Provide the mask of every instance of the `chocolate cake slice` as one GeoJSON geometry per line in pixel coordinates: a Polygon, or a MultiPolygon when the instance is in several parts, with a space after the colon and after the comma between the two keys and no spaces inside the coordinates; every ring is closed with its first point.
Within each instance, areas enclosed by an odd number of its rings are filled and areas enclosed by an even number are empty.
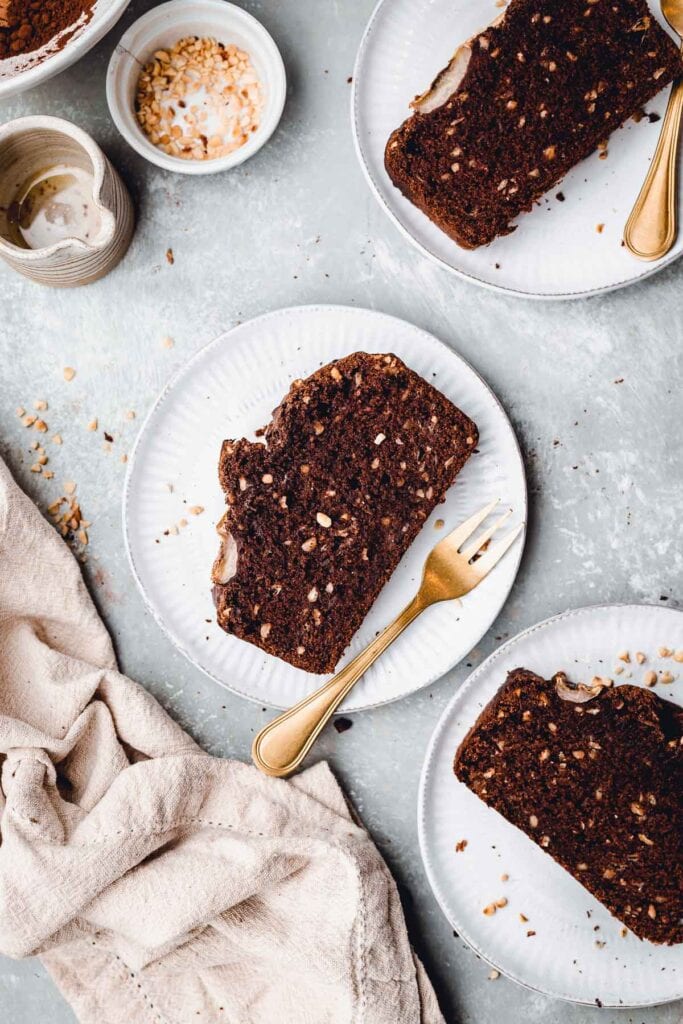
{"type": "Polygon", "coordinates": [[[681,58],[672,40],[657,23],[644,0],[512,0],[502,17],[460,48],[429,89],[413,103],[415,113],[390,136],[385,151],[385,168],[396,187],[463,248],[474,249],[514,230],[510,222],[561,180],[568,170],[591,153],[682,70],[681,58]]]}
{"type": "Polygon", "coordinates": [[[613,688],[570,686],[562,673],[549,682],[523,668],[511,672],[502,688],[487,706],[455,754],[454,774],[484,801],[530,837],[590,891],[619,920],[641,938],[657,943],[673,944],[683,942],[683,710],[650,691],[627,684],[613,688]]]}
{"type": "Polygon", "coordinates": [[[317,673],[331,672],[381,590],[436,504],[441,501],[478,442],[477,426],[436,389],[394,355],[359,352],[324,366],[307,379],[295,381],[265,431],[265,445],[243,440],[225,440],[220,456],[219,477],[229,507],[218,527],[223,542],[213,572],[217,621],[223,629],[298,667],[317,673]]]}

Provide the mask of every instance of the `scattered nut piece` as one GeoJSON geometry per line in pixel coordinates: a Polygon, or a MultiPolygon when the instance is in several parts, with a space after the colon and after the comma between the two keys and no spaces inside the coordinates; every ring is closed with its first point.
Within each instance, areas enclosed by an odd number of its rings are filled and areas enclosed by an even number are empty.
{"type": "Polygon", "coordinates": [[[272,484],[273,482],[273,478],[272,474],[268,473],[264,473],[261,479],[264,484],[272,484]]]}
{"type": "Polygon", "coordinates": [[[70,382],[75,377],[76,373],[75,369],[71,367],[65,367],[63,371],[63,377],[65,381],[70,382]]]}
{"type": "Polygon", "coordinates": [[[661,645],[658,649],[658,653],[659,657],[666,658],[671,656],[674,652],[669,648],[661,645]]]}
{"type": "Polygon", "coordinates": [[[65,491],[67,495],[71,495],[75,493],[76,489],[76,484],[72,481],[66,481],[63,486],[65,491]]]}
{"type": "Polygon", "coordinates": [[[314,585],[308,593],[307,597],[309,602],[313,603],[317,601],[319,594],[317,589],[314,585]]]}
{"type": "Polygon", "coordinates": [[[24,416],[26,411],[24,407],[18,406],[15,411],[17,416],[20,418],[24,416]]]}
{"type": "Polygon", "coordinates": [[[204,507],[200,505],[194,505],[189,507],[189,511],[191,515],[196,516],[201,515],[204,511],[204,507]]]}
{"type": "Polygon", "coordinates": [[[468,844],[468,839],[460,839],[455,845],[455,852],[459,853],[464,851],[468,844]]]}
{"type": "Polygon", "coordinates": [[[683,663],[683,649],[679,649],[674,652],[673,656],[674,660],[678,663],[683,663]]]}
{"type": "Polygon", "coordinates": [[[324,528],[328,528],[332,526],[332,521],[330,517],[324,513],[318,512],[316,515],[316,520],[319,525],[324,528]]]}
{"type": "Polygon", "coordinates": [[[56,445],[62,445],[63,441],[63,440],[60,434],[55,434],[52,438],[52,442],[56,445]]]}
{"type": "Polygon", "coordinates": [[[48,409],[48,405],[47,401],[42,399],[37,399],[39,400],[34,401],[33,406],[35,410],[40,411],[44,411],[48,409]]]}
{"type": "Polygon", "coordinates": [[[673,683],[674,679],[673,675],[670,671],[666,670],[660,673],[660,682],[663,684],[668,684],[673,683]]]}
{"type": "Polygon", "coordinates": [[[133,420],[136,418],[136,414],[134,410],[130,410],[126,411],[125,416],[127,420],[133,420]]]}
{"type": "Polygon", "coordinates": [[[37,419],[34,425],[36,430],[42,433],[46,433],[48,429],[47,423],[41,419],[37,419]]]}
{"type": "Polygon", "coordinates": [[[519,919],[521,923],[528,923],[528,919],[529,920],[527,916],[520,912],[519,915],[519,919]]]}
{"type": "Polygon", "coordinates": [[[380,432],[376,436],[374,440],[374,444],[377,445],[381,445],[386,438],[385,434],[380,432]]]}
{"type": "Polygon", "coordinates": [[[260,634],[261,638],[266,640],[271,631],[272,627],[270,623],[263,623],[260,628],[260,634]]]}
{"type": "Polygon", "coordinates": [[[490,981],[496,980],[500,977],[500,973],[497,969],[493,969],[489,972],[488,976],[488,980],[492,980],[490,981]]]}
{"type": "Polygon", "coordinates": [[[37,417],[31,414],[25,415],[22,421],[24,426],[28,428],[32,426],[36,421],[37,417]]]}
{"type": "Polygon", "coordinates": [[[174,346],[174,339],[169,336],[165,336],[162,340],[162,346],[167,349],[172,349],[174,346]]]}
{"type": "Polygon", "coordinates": [[[508,905],[508,901],[506,897],[501,897],[495,901],[496,908],[503,908],[508,905]]]}
{"type": "Polygon", "coordinates": [[[505,873],[503,873],[500,877],[501,881],[505,882],[509,880],[509,874],[505,873]]]}
{"type": "Polygon", "coordinates": [[[88,423],[87,428],[89,431],[93,432],[97,431],[98,427],[98,420],[95,418],[88,423]]]}
{"type": "Polygon", "coordinates": [[[642,652],[638,651],[640,652],[636,652],[635,657],[638,664],[641,665],[646,661],[646,655],[642,652]]]}
{"type": "Polygon", "coordinates": [[[317,545],[317,541],[315,537],[311,537],[302,543],[301,548],[304,552],[310,552],[314,550],[317,545]]]}
{"type": "Polygon", "coordinates": [[[531,828],[536,828],[538,825],[538,819],[536,815],[532,813],[529,817],[529,824],[531,828]]]}
{"type": "Polygon", "coordinates": [[[617,655],[618,659],[626,663],[630,663],[631,660],[629,650],[624,650],[617,655]]]}
{"type": "Polygon", "coordinates": [[[492,903],[483,908],[482,913],[486,916],[493,916],[496,912],[496,907],[494,903],[492,903]]]}
{"type": "Polygon", "coordinates": [[[652,687],[656,685],[657,679],[657,675],[655,671],[651,670],[644,675],[643,681],[645,686],[652,687]]]}

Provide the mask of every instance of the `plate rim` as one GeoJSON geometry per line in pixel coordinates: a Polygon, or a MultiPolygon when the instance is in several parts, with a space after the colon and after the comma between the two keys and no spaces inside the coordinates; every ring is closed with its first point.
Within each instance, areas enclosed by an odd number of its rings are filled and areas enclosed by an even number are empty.
{"type": "MultiPolygon", "coordinates": [[[[673,612],[683,616],[683,608],[665,607],[649,602],[638,603],[627,601],[585,605],[554,614],[522,630],[497,648],[476,668],[472,671],[444,708],[428,742],[420,775],[417,805],[417,824],[419,848],[423,866],[433,895],[443,915],[467,946],[485,962],[509,979],[527,990],[575,1004],[595,1007],[595,1001],[577,998],[566,993],[554,991],[526,981],[490,958],[487,954],[462,928],[462,923],[454,918],[447,910],[435,869],[429,855],[429,846],[426,836],[426,811],[427,787],[433,773],[433,761],[435,749],[450,721],[457,705],[476,685],[480,678],[496,660],[521,641],[536,632],[560,621],[577,616],[618,609],[640,610],[644,608],[673,612]]],[[[600,1000],[605,1009],[633,1009],[670,1004],[683,998],[683,987],[677,994],[664,999],[658,998],[644,1002],[613,1002],[609,1000],[600,1000]]]]}
{"type": "MultiPolygon", "coordinates": [[[[231,685],[200,664],[183,643],[166,624],[147,592],[134,558],[129,530],[128,515],[137,455],[154,417],[176,386],[209,351],[224,343],[236,332],[254,324],[284,316],[314,313],[368,315],[409,326],[413,331],[425,336],[467,367],[485,390],[503,416],[511,434],[522,483],[523,495],[521,542],[515,544],[508,557],[515,559],[510,584],[499,603],[494,601],[491,606],[492,614],[485,616],[486,626],[473,647],[488,633],[508,599],[518,575],[527,537],[529,504],[528,485],[521,447],[509,416],[497,395],[475,367],[458,352],[431,332],[401,317],[377,309],[332,303],[312,303],[280,307],[252,317],[227,329],[202,346],[173,372],[153,402],[143,420],[128,459],[121,501],[122,532],[128,564],[145,606],[167,639],[191,664],[219,686],[253,703],[279,710],[286,710],[286,706],[244,691],[237,686],[231,685]]],[[[467,656],[467,651],[461,659],[450,664],[445,670],[394,696],[361,704],[352,708],[340,708],[334,713],[340,715],[354,714],[386,705],[414,694],[441,679],[467,656]]]]}
{"type": "Polygon", "coordinates": [[[548,293],[528,291],[487,281],[467,271],[454,267],[425,244],[417,239],[394,212],[385,198],[381,185],[374,178],[364,152],[359,123],[359,93],[362,89],[363,73],[362,67],[370,39],[381,10],[396,0],[378,0],[363,31],[354,62],[350,102],[351,125],[355,151],[364,176],[371,192],[381,208],[401,234],[427,259],[453,275],[478,286],[497,293],[538,302],[558,302],[603,295],[642,282],[669,266],[683,255],[683,251],[670,253],[660,261],[643,265],[644,269],[637,276],[599,287],[569,292],[556,292],[548,293]]]}

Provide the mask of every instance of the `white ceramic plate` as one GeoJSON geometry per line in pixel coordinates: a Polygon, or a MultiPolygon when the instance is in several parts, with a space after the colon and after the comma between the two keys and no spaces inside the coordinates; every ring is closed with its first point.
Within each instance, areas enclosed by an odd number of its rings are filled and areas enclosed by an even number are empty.
{"type": "Polygon", "coordinates": [[[96,0],[90,21],[77,27],[62,49],[58,49],[58,40],[53,40],[33,53],[0,60],[0,99],[16,94],[43,83],[78,60],[101,40],[120,18],[131,0],[96,0]]]}
{"type": "MultiPolygon", "coordinates": [[[[600,161],[597,152],[573,170],[532,213],[519,216],[517,231],[479,250],[469,251],[460,248],[399,193],[384,170],[383,151],[390,133],[410,114],[409,102],[426,89],[459,45],[502,13],[492,0],[381,0],[371,18],[360,45],[353,78],[352,119],[357,151],[364,171],[375,196],[400,230],[426,255],[457,274],[486,287],[534,298],[568,298],[611,290],[649,276],[678,257],[683,249],[683,232],[668,255],[655,263],[638,262],[621,244],[623,228],[645,176],[661,127],[661,121],[652,124],[645,118],[638,125],[632,121],[609,137],[609,158],[600,161]],[[555,199],[558,190],[566,197],[564,203],[555,199]],[[602,234],[595,228],[604,223],[602,234]]],[[[647,105],[648,112],[663,114],[668,96],[668,88],[647,105]]],[[[679,216],[683,209],[683,200],[679,198],[679,216]]]]}
{"type": "MultiPolygon", "coordinates": [[[[307,307],[279,310],[236,327],[199,352],[167,386],[143,425],[130,463],[124,494],[124,532],[133,573],[152,612],[166,633],[194,664],[224,686],[253,700],[278,707],[289,707],[321,683],[324,677],[305,673],[224,632],[217,626],[210,591],[210,570],[218,549],[215,525],[225,508],[216,476],[222,439],[250,436],[268,420],[294,378],[304,377],[331,360],[358,350],[394,352],[471,416],[480,427],[480,446],[448,493],[447,502],[436,509],[374,605],[349,649],[353,656],[400,611],[416,590],[427,553],[446,532],[494,497],[500,497],[515,513],[512,523],[526,520],[526,492],[523,466],[515,437],[501,405],[480,377],[460,357],[429,334],[401,320],[375,312],[344,307],[307,307]],[[163,532],[184,517],[189,524],[176,535],[163,532]],[[199,517],[187,513],[193,504],[206,507],[199,517]],[[442,531],[434,530],[437,517],[446,521],[442,531]]],[[[511,588],[521,556],[521,539],[484,582],[461,603],[452,602],[429,609],[386,653],[355,688],[344,710],[355,710],[395,699],[435,680],[465,656],[492,624],[511,588]]]]}
{"type": "Polygon", "coordinates": [[[590,680],[595,674],[612,676],[618,653],[624,648],[649,654],[647,665],[630,664],[614,681],[640,684],[647,668],[668,668],[677,678],[672,685],[658,685],[658,696],[683,704],[683,666],[656,656],[660,645],[683,649],[683,613],[658,607],[621,605],[578,609],[547,620],[508,641],[474,671],[445,710],[429,745],[421,780],[418,816],[420,845],[428,877],[439,904],[455,930],[483,958],[516,982],[549,995],[588,1004],[620,1007],[654,1005],[683,997],[683,946],[666,947],[639,940],[630,932],[622,939],[619,922],[571,876],[520,831],[487,806],[454,777],[452,766],[456,749],[481,712],[502,685],[509,670],[523,666],[547,678],[562,669],[574,680],[590,680]],[[482,908],[502,895],[508,898],[508,906],[493,916],[484,916],[482,908]],[[455,843],[467,838],[467,849],[456,854],[455,843]],[[530,919],[520,923],[519,912],[530,919]],[[510,874],[503,884],[500,873],[510,874]]]}

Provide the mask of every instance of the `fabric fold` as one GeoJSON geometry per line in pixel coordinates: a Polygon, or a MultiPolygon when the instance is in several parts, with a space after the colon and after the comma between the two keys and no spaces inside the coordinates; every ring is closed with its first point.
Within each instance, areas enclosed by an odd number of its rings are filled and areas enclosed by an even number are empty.
{"type": "Polygon", "coordinates": [[[83,1024],[184,1024],[196,1020],[239,1024],[439,1024],[443,1021],[425,971],[411,951],[396,886],[367,832],[352,820],[345,798],[326,764],[319,764],[289,782],[262,777],[254,767],[206,755],[143,688],[118,672],[111,642],[87,592],[74,557],[0,463],[0,952],[17,958],[38,953],[83,1024]]]}

